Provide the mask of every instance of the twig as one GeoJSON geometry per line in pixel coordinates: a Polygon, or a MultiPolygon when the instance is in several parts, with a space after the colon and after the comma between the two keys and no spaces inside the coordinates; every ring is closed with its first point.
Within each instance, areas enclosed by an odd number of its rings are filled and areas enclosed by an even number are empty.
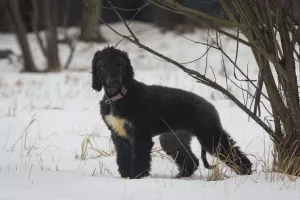
{"type": "MultiPolygon", "coordinates": [[[[205,71],[204,75],[206,75],[208,63],[208,53],[206,54],[205,67],[205,71]]],[[[208,45],[208,40],[209,28],[207,31],[206,42],[207,45],[208,45]]],[[[213,72],[215,80],[216,82],[216,78],[214,72],[213,72]]],[[[205,46],[207,47],[208,49],[208,46],[205,46]]]]}
{"type": "Polygon", "coordinates": [[[193,40],[180,34],[176,32],[172,31],[173,33],[183,38],[192,42],[196,44],[200,44],[211,47],[211,48],[219,50],[217,49],[219,48],[212,45],[208,44],[208,40],[207,43],[202,42],[193,40]]]}
{"type": "Polygon", "coordinates": [[[201,59],[207,54],[208,54],[208,50],[209,51],[211,47],[208,47],[206,51],[199,57],[191,61],[179,63],[182,64],[188,64],[192,63],[201,59]]]}
{"type": "MultiPolygon", "coordinates": [[[[236,68],[237,64],[235,63],[237,63],[239,48],[239,42],[237,39],[236,43],[237,41],[236,46],[236,51],[234,63],[234,76],[237,80],[241,81],[237,78],[236,72],[236,68]]],[[[239,39],[239,28],[237,31],[237,36],[239,39]]]]}
{"type": "Polygon", "coordinates": [[[107,0],[107,1],[111,7],[120,19],[124,24],[129,32],[130,32],[131,35],[137,43],[138,42],[140,41],[138,39],[128,25],[121,16],[119,12],[118,13],[118,9],[117,11],[111,3],[110,0],[107,0]]]}
{"type": "Polygon", "coordinates": [[[257,109],[259,113],[259,117],[261,115],[260,110],[259,104],[261,95],[261,93],[263,86],[264,81],[263,74],[265,74],[261,72],[260,75],[258,83],[258,85],[255,95],[254,111],[255,115],[257,113],[257,109]]]}

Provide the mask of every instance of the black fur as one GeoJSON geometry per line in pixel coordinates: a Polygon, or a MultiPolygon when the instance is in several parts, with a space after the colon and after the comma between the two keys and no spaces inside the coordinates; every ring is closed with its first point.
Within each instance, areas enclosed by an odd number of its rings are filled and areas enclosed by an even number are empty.
{"type": "MultiPolygon", "coordinates": [[[[225,130],[223,130],[218,114],[214,106],[203,98],[193,93],[178,89],[153,85],[149,86],[134,79],[134,73],[127,53],[111,47],[107,47],[102,50],[95,53],[92,63],[92,86],[97,92],[104,88],[105,94],[100,104],[103,119],[112,133],[112,137],[117,150],[117,163],[122,177],[139,178],[144,177],[149,175],[151,159],[150,155],[153,144],[152,137],[170,132],[170,127],[174,132],[183,131],[193,134],[198,140],[204,150],[211,154],[219,157],[226,165],[230,167],[238,174],[251,174],[251,162],[240,150],[225,130]],[[121,119],[126,120],[125,127],[127,136],[123,137],[110,125],[106,119],[107,115],[112,115],[121,119]],[[120,93],[123,86],[127,89],[127,93],[123,98],[106,105],[104,101],[120,93]]],[[[179,168],[187,171],[185,172],[180,172],[178,176],[190,176],[198,165],[195,155],[190,153],[194,161],[188,160],[186,154],[181,151],[180,158],[176,161],[179,168]]],[[[189,153],[191,152],[190,145],[186,145],[189,153]]]]}
{"type": "MultiPolygon", "coordinates": [[[[171,156],[177,165],[178,167],[179,173],[176,177],[187,177],[191,176],[198,167],[199,165],[199,161],[192,151],[191,148],[190,144],[192,139],[192,134],[188,132],[184,131],[179,131],[173,133],[173,132],[162,134],[159,136],[159,140],[162,148],[166,153],[167,155],[171,156]]],[[[213,165],[209,165],[209,164],[206,157],[206,152],[202,147],[201,152],[201,158],[205,168],[210,169],[212,169],[216,167],[213,165]]]]}

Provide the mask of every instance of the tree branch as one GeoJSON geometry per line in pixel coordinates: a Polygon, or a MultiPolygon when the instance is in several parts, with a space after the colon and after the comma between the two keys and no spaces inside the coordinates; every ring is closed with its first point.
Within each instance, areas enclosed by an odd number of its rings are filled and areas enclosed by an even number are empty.
{"type": "Polygon", "coordinates": [[[129,31],[131,35],[134,39],[135,40],[138,42],[139,41],[138,39],[133,32],[129,27],[128,25],[121,16],[120,14],[111,3],[110,0],[107,0],[107,1],[111,7],[123,23],[126,27],[128,31],[129,31]]]}

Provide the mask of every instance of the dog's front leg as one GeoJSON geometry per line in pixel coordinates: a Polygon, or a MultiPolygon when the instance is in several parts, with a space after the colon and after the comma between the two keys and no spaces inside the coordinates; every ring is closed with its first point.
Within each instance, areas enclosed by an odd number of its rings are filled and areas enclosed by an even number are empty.
{"type": "Polygon", "coordinates": [[[122,178],[126,178],[131,177],[131,160],[132,156],[131,142],[127,139],[123,137],[118,136],[116,133],[112,132],[111,135],[111,137],[115,147],[117,155],[117,160],[118,170],[122,178]]]}
{"type": "Polygon", "coordinates": [[[147,135],[138,135],[143,133],[142,132],[138,132],[140,133],[135,134],[132,140],[132,154],[131,175],[130,179],[136,179],[149,176],[150,167],[151,163],[151,152],[153,145],[152,137],[147,135]]]}

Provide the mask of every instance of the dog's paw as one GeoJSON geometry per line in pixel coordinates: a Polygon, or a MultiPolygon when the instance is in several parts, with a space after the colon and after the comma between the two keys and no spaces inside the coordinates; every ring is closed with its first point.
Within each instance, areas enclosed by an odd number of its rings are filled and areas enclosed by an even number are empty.
{"type": "Polygon", "coordinates": [[[140,173],[133,173],[133,175],[131,175],[130,179],[140,179],[146,177],[151,176],[149,172],[142,172],[140,173]]]}
{"type": "Polygon", "coordinates": [[[216,165],[209,165],[208,164],[207,169],[211,170],[216,168],[216,165]]]}
{"type": "Polygon", "coordinates": [[[130,173],[131,175],[130,170],[126,169],[128,170],[124,170],[123,168],[119,168],[119,172],[122,178],[130,178],[130,173]]]}
{"type": "Polygon", "coordinates": [[[121,178],[125,179],[129,179],[131,177],[129,176],[125,176],[121,175],[121,178]]]}
{"type": "Polygon", "coordinates": [[[176,175],[175,178],[180,178],[178,179],[183,178],[190,177],[191,175],[192,174],[184,173],[180,173],[176,175]]]}

